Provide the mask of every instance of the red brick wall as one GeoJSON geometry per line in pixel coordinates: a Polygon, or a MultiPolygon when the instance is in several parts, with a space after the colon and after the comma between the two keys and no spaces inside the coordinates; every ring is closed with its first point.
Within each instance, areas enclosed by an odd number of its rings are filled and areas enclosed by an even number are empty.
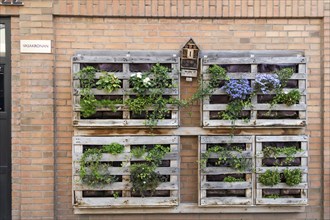
{"type": "MultiPolygon", "coordinates": [[[[12,103],[13,107],[12,132],[13,219],[53,219],[55,215],[60,219],[202,219],[320,219],[330,219],[330,89],[330,0],[276,0],[272,1],[252,0],[241,1],[227,0],[167,0],[101,0],[97,1],[87,0],[24,0],[25,6],[0,6],[1,15],[11,16],[12,36],[12,103]],[[71,200],[71,138],[73,134],[71,111],[71,56],[78,50],[91,49],[138,50],[162,50],[169,49],[178,50],[191,36],[202,50],[303,50],[308,58],[308,87],[309,99],[308,114],[309,118],[306,133],[310,135],[310,165],[309,170],[310,204],[303,213],[287,214],[234,214],[142,215],[100,216],[81,216],[73,215],[71,200]],[[53,40],[53,54],[20,54],[18,41],[22,39],[38,39],[53,40]]],[[[182,137],[181,192],[182,202],[197,202],[197,137],[182,137]]],[[[182,112],[181,122],[183,126],[199,126],[199,103],[194,104],[191,118],[186,112],[182,112]]],[[[197,84],[182,81],[181,86],[182,97],[190,96],[197,84]]]]}
{"type": "MultiPolygon", "coordinates": [[[[321,89],[321,42],[320,33],[322,24],[320,19],[192,19],[187,20],[173,19],[148,19],[138,18],[134,19],[114,18],[79,18],[57,17],[55,21],[56,49],[57,58],[56,62],[57,88],[57,99],[62,116],[58,115],[57,119],[65,136],[58,134],[57,138],[59,151],[57,176],[62,181],[57,181],[57,188],[58,216],[64,219],[73,218],[71,208],[71,197],[68,193],[71,182],[71,136],[64,131],[70,131],[71,116],[70,79],[70,58],[76,50],[116,49],[143,50],[178,50],[191,36],[203,50],[296,50],[303,50],[308,59],[308,94],[309,104],[308,111],[309,119],[306,133],[310,135],[310,207],[307,207],[305,213],[282,215],[296,219],[314,218],[321,219],[322,194],[321,185],[322,176],[321,169],[321,162],[322,149],[320,145],[322,140],[320,135],[321,127],[321,108],[319,96],[321,89]]],[[[182,202],[190,202],[197,203],[197,153],[198,145],[196,137],[181,137],[181,196],[182,202]]],[[[182,126],[199,126],[199,103],[195,103],[193,108],[181,111],[181,120],[182,126]],[[192,115],[188,114],[192,110],[192,115]]],[[[189,97],[195,90],[197,86],[196,80],[192,83],[182,80],[181,87],[182,97],[189,97]]],[[[228,215],[223,216],[198,214],[190,216],[192,219],[207,218],[227,219],[228,215]]],[[[246,215],[251,218],[270,217],[272,214],[252,215],[246,215]]],[[[120,219],[128,219],[126,215],[120,219]]],[[[176,214],[173,218],[179,217],[176,214]]]]}

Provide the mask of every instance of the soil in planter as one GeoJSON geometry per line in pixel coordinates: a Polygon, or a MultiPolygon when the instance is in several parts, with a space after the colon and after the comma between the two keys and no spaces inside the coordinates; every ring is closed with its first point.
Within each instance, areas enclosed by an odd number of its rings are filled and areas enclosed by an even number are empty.
{"type": "Polygon", "coordinates": [[[272,73],[284,68],[293,68],[294,73],[297,73],[298,71],[298,64],[259,64],[258,67],[258,73],[272,73]]]}
{"type": "Polygon", "coordinates": [[[221,64],[223,65],[219,65],[227,71],[225,72],[238,73],[250,73],[251,71],[251,65],[247,64],[221,64]]]}
{"type": "Polygon", "coordinates": [[[297,149],[301,149],[301,143],[299,142],[263,142],[262,145],[263,149],[265,147],[278,147],[282,148],[289,147],[295,147],[297,149]]]}
{"type": "MultiPolygon", "coordinates": [[[[149,191],[144,192],[144,197],[170,197],[170,190],[157,190],[153,192],[149,191]]],[[[142,197],[140,193],[138,192],[131,191],[131,196],[134,197],[142,197]]]]}
{"type": "Polygon", "coordinates": [[[122,191],[118,190],[115,191],[111,190],[94,191],[90,190],[86,190],[84,191],[83,192],[83,197],[90,197],[88,198],[95,197],[122,197],[122,191]]]}
{"type": "Polygon", "coordinates": [[[223,182],[225,177],[226,177],[230,176],[235,178],[238,179],[242,179],[246,180],[246,175],[244,174],[222,174],[218,175],[206,175],[206,181],[213,182],[223,182]]]}
{"type": "Polygon", "coordinates": [[[257,119],[299,119],[299,111],[257,111],[257,119]]]}
{"type": "Polygon", "coordinates": [[[246,197],[246,193],[244,189],[218,189],[216,190],[206,190],[206,196],[209,197],[246,197]]]}
{"type": "MultiPolygon", "coordinates": [[[[221,117],[223,111],[210,111],[210,120],[224,120],[221,117]]],[[[242,120],[246,119],[249,120],[251,113],[250,111],[246,110],[242,111],[241,110],[240,114],[237,119],[242,119],[242,120]]]]}
{"type": "Polygon", "coordinates": [[[301,198],[301,190],[299,189],[263,189],[262,192],[262,197],[265,198],[268,196],[274,195],[278,195],[281,198],[301,198]]]}
{"type": "Polygon", "coordinates": [[[230,99],[231,98],[227,95],[214,95],[210,96],[210,104],[225,104],[229,103],[230,99]]]}
{"type": "Polygon", "coordinates": [[[294,158],[292,162],[287,163],[286,161],[285,163],[285,158],[276,158],[278,159],[272,158],[265,158],[267,159],[262,159],[262,162],[263,166],[270,167],[279,166],[300,166],[301,164],[301,158],[294,158]]]}
{"type": "MultiPolygon", "coordinates": [[[[156,63],[131,63],[129,66],[129,71],[132,72],[149,72],[151,69],[155,64],[156,63]]],[[[166,67],[171,71],[172,67],[170,63],[160,63],[160,65],[166,67]]]]}
{"type": "Polygon", "coordinates": [[[94,68],[102,71],[113,72],[123,72],[123,64],[119,63],[83,63],[79,65],[82,70],[84,67],[90,66],[94,67],[94,68]]]}

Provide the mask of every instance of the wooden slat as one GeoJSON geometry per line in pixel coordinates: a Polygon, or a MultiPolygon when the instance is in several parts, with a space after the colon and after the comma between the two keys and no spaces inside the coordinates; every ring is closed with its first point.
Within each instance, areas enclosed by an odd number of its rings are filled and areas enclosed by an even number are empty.
{"type": "Polygon", "coordinates": [[[274,199],[264,198],[257,198],[256,201],[257,204],[262,205],[306,205],[308,201],[307,198],[278,198],[274,199]]]}
{"type": "Polygon", "coordinates": [[[203,182],[201,186],[201,189],[245,189],[252,188],[252,186],[251,182],[216,182],[203,182]]]}
{"type": "Polygon", "coordinates": [[[82,207],[99,208],[105,207],[109,208],[112,207],[119,208],[140,207],[153,207],[151,206],[160,207],[167,207],[174,206],[178,205],[178,198],[174,197],[154,197],[140,198],[133,197],[129,198],[82,198],[77,200],[78,205],[81,209],[82,207]]]}
{"type": "Polygon", "coordinates": [[[228,206],[235,205],[252,205],[252,202],[250,198],[231,197],[212,197],[210,198],[202,198],[201,201],[201,205],[204,206],[215,206],[224,205],[228,206]]]}
{"type": "MultiPolygon", "coordinates": [[[[110,205],[114,207],[128,208],[133,207],[168,207],[178,205],[179,197],[180,193],[179,180],[180,171],[179,154],[180,149],[179,144],[179,136],[115,136],[111,137],[73,137],[73,184],[74,206],[81,208],[84,207],[93,207],[101,208],[110,205]],[[157,191],[165,190],[170,192],[168,197],[156,197],[158,196],[144,198],[138,197],[132,197],[131,192],[132,186],[130,182],[130,166],[132,161],[145,161],[145,155],[140,158],[136,158],[131,155],[131,145],[157,145],[155,144],[170,145],[171,151],[164,156],[163,160],[170,160],[170,167],[158,167],[154,170],[161,175],[166,175],[170,177],[169,182],[160,183],[156,190],[157,191]],[[80,160],[83,154],[83,146],[90,145],[94,146],[110,144],[115,142],[125,146],[124,153],[116,155],[106,154],[102,154],[101,162],[111,162],[115,161],[120,162],[122,167],[108,167],[106,171],[112,175],[121,176],[122,178],[122,182],[115,182],[111,184],[92,186],[87,185],[82,183],[79,173],[80,169],[80,160]],[[122,191],[121,196],[117,198],[109,197],[97,197],[93,198],[83,197],[83,192],[86,191],[106,191],[104,190],[117,191],[122,191]]],[[[86,168],[87,175],[90,172],[89,168],[86,168]]]]}

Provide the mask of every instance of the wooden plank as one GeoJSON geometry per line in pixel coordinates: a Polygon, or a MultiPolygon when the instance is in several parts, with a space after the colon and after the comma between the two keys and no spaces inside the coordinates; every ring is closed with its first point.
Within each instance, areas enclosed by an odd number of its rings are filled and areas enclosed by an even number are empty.
{"type": "Polygon", "coordinates": [[[308,189],[308,184],[307,182],[303,182],[299,184],[298,185],[290,186],[285,183],[280,183],[273,186],[266,186],[260,183],[257,183],[257,188],[260,189],[308,189]]]}
{"type": "Polygon", "coordinates": [[[261,205],[303,205],[307,204],[308,200],[304,198],[278,198],[274,199],[264,198],[257,198],[256,200],[256,204],[261,205]]]}
{"type": "Polygon", "coordinates": [[[205,144],[206,143],[212,144],[217,143],[252,143],[253,141],[253,137],[249,136],[213,136],[201,136],[201,143],[205,144]]]}
{"type": "MultiPolygon", "coordinates": [[[[105,185],[101,185],[92,187],[93,186],[87,186],[78,182],[73,185],[73,190],[80,191],[87,190],[94,191],[113,190],[131,190],[132,186],[132,184],[131,183],[123,182],[117,182],[105,185]]],[[[160,183],[160,185],[155,189],[158,190],[178,190],[179,188],[178,183],[176,182],[163,182],[165,183],[160,183]]],[[[76,181],[79,181],[79,178],[76,178],[76,181]]]]}
{"type": "Polygon", "coordinates": [[[268,170],[276,171],[274,170],[276,170],[281,173],[282,171],[283,173],[285,169],[293,170],[294,169],[298,169],[302,171],[303,173],[307,173],[308,172],[308,168],[304,166],[291,166],[289,167],[257,167],[256,172],[257,173],[263,173],[267,171],[268,170]]]}
{"type": "Polygon", "coordinates": [[[299,142],[299,141],[303,142],[307,142],[308,140],[308,136],[304,135],[297,136],[293,135],[284,135],[282,136],[256,136],[256,141],[259,142],[299,142]]]}
{"type": "Polygon", "coordinates": [[[177,136],[128,136],[124,137],[120,136],[115,136],[111,137],[73,137],[72,142],[73,140],[73,144],[92,145],[105,145],[110,143],[117,142],[121,144],[132,144],[136,145],[155,144],[178,144],[179,142],[179,137],[177,136]]]}
{"type": "Polygon", "coordinates": [[[211,206],[228,205],[252,205],[252,200],[251,198],[237,197],[213,197],[211,198],[202,198],[201,201],[201,205],[204,206],[211,206]]]}
{"type": "Polygon", "coordinates": [[[141,198],[137,197],[123,198],[103,198],[97,197],[99,198],[83,198],[76,202],[78,203],[74,205],[78,205],[80,207],[92,207],[99,208],[106,207],[110,208],[113,207],[118,208],[123,207],[121,208],[136,207],[153,207],[151,206],[164,207],[175,206],[179,203],[178,198],[174,197],[153,197],[141,198]]]}
{"type": "Polygon", "coordinates": [[[122,215],[123,211],[127,214],[155,214],[156,210],[157,213],[170,214],[182,214],[184,213],[189,214],[196,213],[194,214],[211,213],[217,214],[226,213],[240,213],[244,214],[251,213],[303,213],[307,211],[305,205],[295,206],[280,205],[276,206],[241,206],[237,205],[221,206],[210,206],[206,207],[204,206],[200,206],[196,203],[179,203],[179,205],[174,208],[172,207],[166,208],[166,207],[158,209],[144,207],[146,208],[131,209],[133,208],[124,209],[102,208],[96,208],[80,207],[74,206],[74,214],[105,214],[122,215]]]}
{"type": "Polygon", "coordinates": [[[203,182],[201,185],[201,189],[245,189],[252,188],[252,183],[250,182],[203,182]]]}

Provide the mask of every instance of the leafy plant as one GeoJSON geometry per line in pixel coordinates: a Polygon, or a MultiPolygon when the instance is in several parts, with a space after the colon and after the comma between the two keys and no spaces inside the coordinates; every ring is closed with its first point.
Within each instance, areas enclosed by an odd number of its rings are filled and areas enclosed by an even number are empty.
{"type": "MultiPolygon", "coordinates": [[[[207,160],[210,158],[211,153],[215,153],[218,154],[218,160],[215,165],[222,165],[227,166],[239,171],[243,171],[247,169],[251,166],[251,160],[247,158],[243,157],[236,156],[233,152],[228,150],[227,148],[223,147],[217,145],[217,146],[210,147],[202,156],[202,158],[201,163],[202,167],[206,167],[207,160]]],[[[231,149],[234,151],[241,152],[241,150],[234,147],[234,148],[231,149]]]]}
{"type": "Polygon", "coordinates": [[[292,186],[297,185],[302,182],[302,171],[300,169],[296,169],[290,170],[291,169],[287,169],[285,170],[284,171],[284,175],[286,184],[290,186],[292,186]]]}
{"type": "Polygon", "coordinates": [[[236,178],[232,176],[226,176],[223,181],[226,182],[243,182],[246,181],[242,178],[236,178]]]}
{"type": "Polygon", "coordinates": [[[124,146],[118,143],[112,143],[108,145],[103,145],[101,151],[102,149],[102,153],[109,153],[115,155],[119,154],[124,152],[124,146]]]}
{"type": "Polygon", "coordinates": [[[103,74],[96,83],[97,88],[101,90],[103,90],[109,93],[110,93],[116,90],[122,86],[120,86],[121,82],[114,74],[103,72],[103,74]]]}
{"type": "Polygon", "coordinates": [[[282,154],[283,154],[286,156],[284,160],[281,165],[285,164],[289,164],[295,160],[294,155],[299,152],[301,152],[301,149],[297,149],[295,146],[283,147],[278,147],[267,146],[263,147],[262,151],[264,155],[264,158],[270,158],[272,157],[276,159],[282,154]]]}
{"type": "Polygon", "coordinates": [[[265,170],[267,171],[259,175],[259,182],[263,184],[264,185],[269,186],[273,186],[281,182],[280,173],[276,170],[265,170]]]}
{"type": "Polygon", "coordinates": [[[287,105],[288,106],[295,105],[293,104],[299,103],[301,96],[299,90],[294,89],[296,90],[291,90],[287,93],[282,91],[277,94],[276,95],[272,101],[272,105],[278,104],[279,103],[283,103],[287,105]]]}
{"type": "Polygon", "coordinates": [[[94,186],[98,184],[109,184],[114,182],[118,179],[117,178],[109,173],[108,170],[109,165],[105,164],[101,164],[100,160],[102,156],[102,149],[94,148],[90,148],[92,149],[87,149],[83,154],[81,159],[80,160],[80,167],[79,176],[83,183],[89,185],[94,186]]]}
{"type": "Polygon", "coordinates": [[[265,195],[264,198],[268,198],[275,199],[280,198],[280,195],[278,194],[273,194],[269,195],[265,195]]]}
{"type": "Polygon", "coordinates": [[[138,147],[131,149],[131,153],[134,157],[139,158],[141,158],[147,151],[146,152],[146,147],[144,146],[142,147],[138,147]]]}
{"type": "Polygon", "coordinates": [[[213,65],[209,67],[208,72],[210,75],[210,81],[208,86],[211,88],[216,88],[218,87],[221,80],[229,80],[229,78],[226,74],[226,70],[223,68],[217,65],[213,65]]]}
{"type": "Polygon", "coordinates": [[[284,88],[287,84],[289,80],[292,76],[294,72],[295,71],[291,68],[284,68],[276,72],[276,74],[278,77],[280,81],[281,88],[284,88]]]}
{"type": "Polygon", "coordinates": [[[146,192],[150,190],[152,194],[155,191],[161,181],[161,176],[160,174],[155,172],[156,167],[147,163],[142,163],[140,164],[132,164],[130,168],[131,172],[130,181],[131,179],[132,185],[132,190],[141,194],[142,197],[144,197],[146,192]]]}
{"type": "MultiPolygon", "coordinates": [[[[130,170],[131,168],[131,175],[130,179],[132,183],[132,190],[140,193],[143,198],[146,192],[150,190],[151,194],[155,191],[159,184],[159,183],[163,181],[163,176],[156,172],[156,168],[160,165],[165,154],[169,152],[169,148],[161,145],[156,145],[148,151],[145,158],[146,162],[142,163],[132,164],[130,170]]],[[[145,147],[139,149],[141,150],[132,151],[133,155],[138,157],[144,155],[145,147]]]]}

